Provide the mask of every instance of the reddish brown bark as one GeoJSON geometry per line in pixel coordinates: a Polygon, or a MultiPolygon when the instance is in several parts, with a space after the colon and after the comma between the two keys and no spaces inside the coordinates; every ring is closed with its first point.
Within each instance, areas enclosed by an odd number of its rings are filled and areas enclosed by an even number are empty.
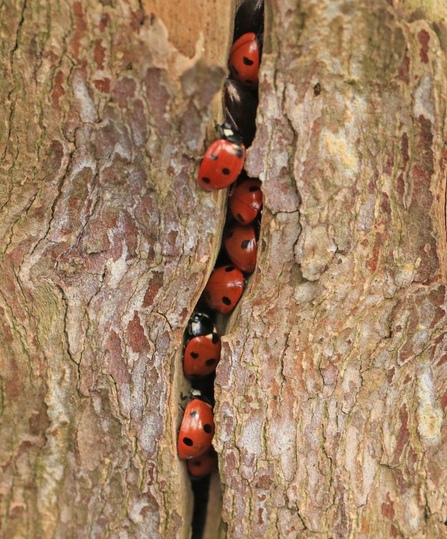
{"type": "MultiPolygon", "coordinates": [[[[178,52],[169,39],[164,23],[152,13],[150,3],[126,2],[91,2],[56,3],[51,1],[2,3],[2,130],[0,139],[2,160],[1,223],[3,252],[1,294],[2,330],[1,537],[188,537],[192,501],[184,467],[176,458],[176,430],[179,418],[180,390],[185,391],[178,356],[184,326],[212,267],[222,219],[222,195],[210,196],[197,190],[194,179],[213,100],[224,79],[224,59],[228,35],[223,35],[219,57],[200,48],[203,18],[198,20],[189,44],[199,46],[194,57],[184,40],[186,56],[178,52]]],[[[228,28],[230,6],[213,6],[228,28]]],[[[203,2],[197,2],[196,11],[212,15],[203,2]]]]}
{"type": "MultiPolygon", "coordinates": [[[[257,137],[248,154],[247,170],[262,179],[265,199],[257,270],[227,328],[216,383],[216,447],[219,453],[223,500],[223,531],[212,524],[208,537],[356,537],[446,537],[446,486],[446,161],[447,32],[445,7],[439,4],[377,0],[366,2],[270,0],[267,6],[257,137]]],[[[195,183],[198,161],[220,115],[219,98],[231,36],[232,3],[198,0],[185,6],[167,1],[95,0],[71,2],[27,1],[0,3],[1,113],[0,129],[2,276],[0,283],[0,537],[93,537],[189,538],[192,501],[186,471],[175,455],[181,396],[187,391],[180,360],[183,329],[213,266],[225,216],[225,195],[200,192],[195,183]]],[[[214,513],[219,505],[216,485],[212,492],[214,513]]]]}
{"type": "Polygon", "coordinates": [[[248,174],[262,178],[265,200],[259,265],[227,336],[217,378],[217,449],[220,454],[227,537],[382,537],[447,537],[446,514],[446,290],[445,285],[446,225],[446,44],[445,7],[433,12],[409,9],[397,2],[304,2],[297,8],[288,3],[272,1],[270,11],[272,25],[264,51],[260,90],[260,117],[257,137],[248,159],[248,174]]]}

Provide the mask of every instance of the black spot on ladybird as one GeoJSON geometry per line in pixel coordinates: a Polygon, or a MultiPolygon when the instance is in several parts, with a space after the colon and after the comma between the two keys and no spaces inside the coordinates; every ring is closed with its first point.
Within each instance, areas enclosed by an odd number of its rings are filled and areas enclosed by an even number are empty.
{"type": "Polygon", "coordinates": [[[193,359],[197,359],[199,356],[199,354],[195,352],[191,352],[190,354],[193,359]]]}
{"type": "Polygon", "coordinates": [[[215,364],[217,361],[216,359],[212,358],[207,360],[205,361],[207,362],[205,362],[207,366],[211,366],[215,364]]]}
{"type": "Polygon", "coordinates": [[[187,437],[184,437],[183,440],[183,442],[186,446],[191,447],[194,445],[193,440],[187,437]]]}
{"type": "Polygon", "coordinates": [[[243,63],[248,66],[250,66],[254,64],[254,62],[248,58],[244,56],[243,59],[243,63]]]}
{"type": "Polygon", "coordinates": [[[208,433],[208,434],[212,432],[212,428],[210,424],[206,424],[203,426],[203,430],[207,433],[208,433]]]}
{"type": "Polygon", "coordinates": [[[229,175],[231,171],[229,171],[231,170],[227,168],[223,168],[222,171],[223,174],[225,175],[229,175]]]}
{"type": "Polygon", "coordinates": [[[223,296],[222,299],[222,303],[228,306],[230,306],[232,304],[231,299],[226,296],[223,296]]]}
{"type": "Polygon", "coordinates": [[[259,186],[253,185],[254,186],[250,186],[249,191],[250,192],[255,192],[260,190],[259,186]]]}
{"type": "Polygon", "coordinates": [[[202,181],[207,184],[211,183],[210,182],[210,179],[206,177],[202,177],[202,181]]]}
{"type": "Polygon", "coordinates": [[[250,241],[251,240],[245,240],[241,242],[241,248],[243,249],[247,249],[248,245],[249,247],[250,241]]]}

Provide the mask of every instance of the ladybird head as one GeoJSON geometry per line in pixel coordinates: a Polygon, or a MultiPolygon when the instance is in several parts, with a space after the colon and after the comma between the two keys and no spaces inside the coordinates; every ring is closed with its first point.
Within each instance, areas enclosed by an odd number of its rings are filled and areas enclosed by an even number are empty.
{"type": "Polygon", "coordinates": [[[229,123],[226,123],[217,125],[217,130],[220,138],[224,139],[239,146],[243,146],[243,141],[241,136],[235,133],[229,123]]]}
{"type": "Polygon", "coordinates": [[[188,323],[187,332],[190,336],[198,336],[210,334],[214,331],[214,324],[212,318],[208,314],[201,312],[195,312],[191,317],[188,323]]]}

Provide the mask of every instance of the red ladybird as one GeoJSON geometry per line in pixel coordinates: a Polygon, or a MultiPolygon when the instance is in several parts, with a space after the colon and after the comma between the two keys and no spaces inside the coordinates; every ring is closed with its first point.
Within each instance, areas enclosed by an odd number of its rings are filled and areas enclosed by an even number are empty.
{"type": "Polygon", "coordinates": [[[188,460],[186,464],[190,476],[194,479],[198,479],[204,477],[208,475],[215,469],[217,469],[218,461],[217,454],[212,445],[202,456],[188,460]]]}
{"type": "Polygon", "coordinates": [[[229,209],[234,218],[242,224],[249,224],[257,218],[262,207],[262,200],[261,181],[258,179],[245,179],[236,187],[229,198],[229,209]]]}
{"type": "Polygon", "coordinates": [[[245,148],[240,137],[234,134],[229,126],[225,125],[222,128],[223,136],[211,144],[206,151],[199,168],[198,177],[198,182],[201,188],[208,191],[224,189],[232,184],[237,178],[241,172],[245,161],[245,148]]]}
{"type": "Polygon", "coordinates": [[[205,301],[210,308],[222,314],[226,314],[231,312],[241,297],[244,287],[244,277],[241,270],[232,265],[226,265],[217,268],[213,271],[205,288],[203,296],[205,301]]]}
{"type": "Polygon", "coordinates": [[[183,368],[185,376],[189,378],[193,378],[206,376],[212,373],[215,369],[220,359],[221,345],[221,341],[216,328],[210,316],[204,313],[194,313],[189,321],[186,333],[186,343],[184,348],[183,361],[183,368]]]}
{"type": "Polygon", "coordinates": [[[204,454],[211,446],[212,440],[215,430],[212,407],[206,402],[198,398],[193,398],[188,404],[185,410],[178,436],[178,455],[180,459],[185,460],[196,458],[204,454]]]}
{"type": "Polygon", "coordinates": [[[230,51],[229,63],[229,67],[232,77],[239,81],[247,86],[255,88],[258,84],[260,57],[260,47],[255,33],[250,32],[243,35],[234,42],[230,51]]]}
{"type": "Polygon", "coordinates": [[[247,273],[252,273],[255,269],[257,253],[257,243],[255,230],[253,225],[243,226],[239,224],[235,224],[228,229],[225,235],[224,241],[224,245],[231,262],[241,270],[247,273]]]}

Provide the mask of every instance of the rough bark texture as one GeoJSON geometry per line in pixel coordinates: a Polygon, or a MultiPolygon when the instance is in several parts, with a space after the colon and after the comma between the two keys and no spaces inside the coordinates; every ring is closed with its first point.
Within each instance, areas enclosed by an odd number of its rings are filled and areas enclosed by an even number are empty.
{"type": "Polygon", "coordinates": [[[216,383],[217,449],[220,455],[227,537],[428,538],[447,537],[447,455],[445,409],[447,405],[446,230],[446,159],[447,33],[445,4],[374,1],[357,2],[321,0],[297,2],[276,0],[270,1],[260,89],[261,97],[257,138],[249,153],[248,172],[262,178],[265,200],[259,265],[227,337],[216,383]]]}
{"type": "MultiPolygon", "coordinates": [[[[223,490],[223,537],[432,538],[447,537],[447,456],[445,410],[447,406],[446,187],[447,9],[443,1],[389,0],[269,0],[267,13],[257,138],[248,156],[248,172],[263,179],[265,198],[258,267],[228,327],[216,381],[216,439],[223,490]]],[[[0,0],[0,100],[0,199],[1,269],[0,290],[0,538],[189,538],[192,500],[184,466],[175,456],[180,396],[188,389],[181,375],[180,353],[183,329],[215,262],[224,216],[225,194],[204,194],[195,185],[197,165],[218,110],[216,99],[224,78],[234,6],[229,1],[87,0],[81,2],[0,0]]]]}
{"type": "MultiPolygon", "coordinates": [[[[190,39],[182,40],[183,55],[173,46],[161,21],[151,12],[151,2],[119,1],[56,2],[51,0],[29,2],[0,2],[2,76],[0,83],[2,108],[0,142],[2,180],[1,185],[1,361],[0,536],[6,538],[189,537],[192,500],[183,464],[176,457],[176,432],[181,412],[179,405],[182,382],[179,352],[184,326],[211,269],[223,217],[223,194],[211,196],[197,189],[195,179],[198,159],[203,151],[205,128],[214,115],[210,106],[224,79],[232,4],[196,1],[193,11],[207,15],[189,19],[190,39]],[[204,37],[203,23],[217,15],[216,27],[204,37]],[[223,36],[218,49],[202,46],[219,36],[223,36]]],[[[178,12],[178,4],[170,3],[171,12],[178,12]]]]}

